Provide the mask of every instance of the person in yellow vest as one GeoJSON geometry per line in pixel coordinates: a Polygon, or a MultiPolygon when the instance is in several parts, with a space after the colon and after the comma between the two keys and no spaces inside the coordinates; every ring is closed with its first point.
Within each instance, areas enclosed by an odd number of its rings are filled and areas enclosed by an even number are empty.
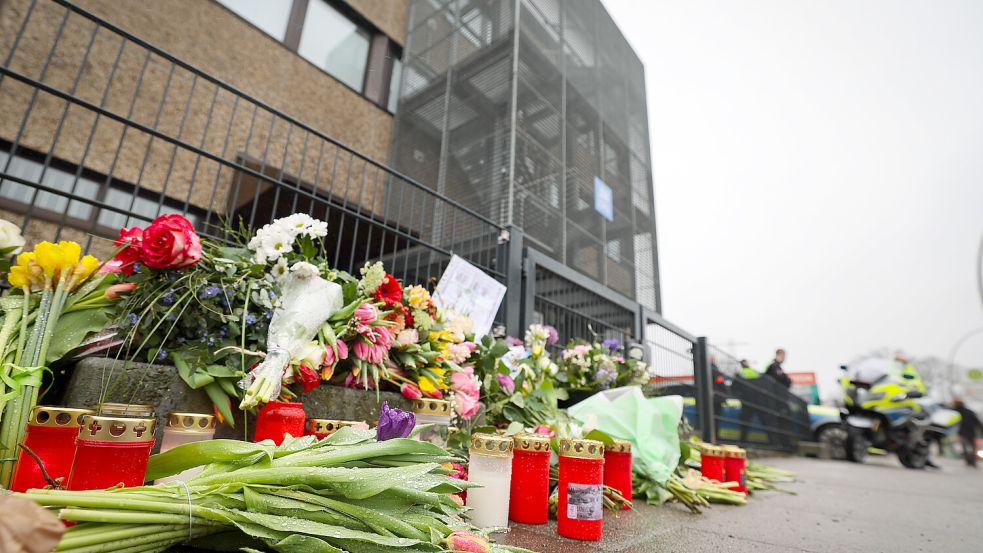
{"type": "Polygon", "coordinates": [[[754,369],[750,367],[749,362],[745,359],[741,359],[740,362],[741,370],[740,375],[745,379],[749,380],[759,378],[761,375],[761,373],[754,369]]]}

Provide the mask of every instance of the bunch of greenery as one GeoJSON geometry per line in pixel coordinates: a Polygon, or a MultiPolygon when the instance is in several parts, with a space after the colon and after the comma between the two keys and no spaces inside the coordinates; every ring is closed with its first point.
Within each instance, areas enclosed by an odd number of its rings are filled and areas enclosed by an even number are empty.
{"type": "Polygon", "coordinates": [[[467,482],[449,477],[440,463],[459,460],[434,444],[408,439],[374,440],[374,432],[345,428],[320,441],[311,436],[287,440],[280,446],[217,439],[183,445],[151,458],[147,479],[171,476],[193,467],[205,465],[204,472],[183,482],[133,488],[116,488],[104,491],[31,490],[22,495],[42,505],[60,508],[60,519],[76,523],[64,535],[57,549],[63,553],[102,551],[158,552],[182,543],[205,547],[220,542],[225,550],[236,547],[246,551],[271,549],[284,553],[332,552],[371,553],[408,553],[458,550],[461,543],[481,543],[487,552],[516,553],[528,550],[488,543],[482,531],[463,520],[464,508],[450,495],[470,487],[467,482]]]}

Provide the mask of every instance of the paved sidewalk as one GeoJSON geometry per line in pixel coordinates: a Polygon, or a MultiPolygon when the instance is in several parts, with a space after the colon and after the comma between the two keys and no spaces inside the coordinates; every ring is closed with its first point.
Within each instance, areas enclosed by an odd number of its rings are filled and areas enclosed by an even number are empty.
{"type": "Polygon", "coordinates": [[[864,466],[846,462],[796,458],[766,459],[766,463],[799,473],[800,482],[786,486],[798,495],[764,492],[755,495],[746,506],[715,506],[702,515],[692,515],[679,505],[657,507],[641,506],[639,512],[605,515],[605,539],[596,543],[577,542],[556,537],[555,522],[542,526],[517,525],[502,542],[548,553],[615,552],[684,552],[691,553],[727,551],[765,553],[792,551],[821,552],[983,552],[983,468],[974,472],[956,461],[940,460],[941,470],[916,471],[905,469],[893,458],[874,457],[864,466]]]}

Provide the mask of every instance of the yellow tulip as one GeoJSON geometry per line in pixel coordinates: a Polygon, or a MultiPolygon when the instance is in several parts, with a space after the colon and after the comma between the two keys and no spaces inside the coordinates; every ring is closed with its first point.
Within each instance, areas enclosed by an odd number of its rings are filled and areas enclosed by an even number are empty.
{"type": "Polygon", "coordinates": [[[432,381],[427,377],[420,377],[418,380],[418,385],[421,391],[426,394],[429,393],[433,393],[436,389],[436,387],[432,381]]]}

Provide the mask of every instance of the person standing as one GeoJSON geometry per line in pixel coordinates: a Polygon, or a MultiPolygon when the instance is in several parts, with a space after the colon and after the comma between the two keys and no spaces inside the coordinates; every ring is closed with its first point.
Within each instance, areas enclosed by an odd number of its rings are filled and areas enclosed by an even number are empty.
{"type": "Polygon", "coordinates": [[[787,401],[788,391],[792,383],[790,378],[784,371],[782,365],[786,358],[786,351],[780,348],[776,350],[774,359],[764,373],[768,378],[763,378],[761,383],[767,392],[766,407],[767,413],[762,417],[769,428],[768,433],[773,444],[785,448],[790,446],[791,440],[788,423],[789,409],[787,401]]]}
{"type": "Polygon", "coordinates": [[[976,439],[978,432],[983,433],[983,426],[974,411],[968,408],[961,399],[957,399],[954,403],[955,410],[962,416],[958,432],[964,455],[967,465],[975,468],[977,466],[976,439]]]}
{"type": "Polygon", "coordinates": [[[786,357],[786,353],[784,349],[777,349],[774,360],[772,362],[766,369],[765,374],[769,376],[784,387],[784,388],[789,389],[792,383],[791,380],[784,371],[782,365],[786,357]]]}

